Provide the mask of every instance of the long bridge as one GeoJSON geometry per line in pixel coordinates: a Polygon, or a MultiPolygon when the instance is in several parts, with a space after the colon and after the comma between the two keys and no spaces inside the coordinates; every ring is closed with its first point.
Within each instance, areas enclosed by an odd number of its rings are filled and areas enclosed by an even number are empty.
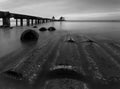
{"type": "Polygon", "coordinates": [[[18,26],[18,20],[20,20],[20,26],[23,26],[24,19],[26,19],[26,22],[27,26],[34,25],[35,23],[35,25],[43,23],[51,22],[52,21],[56,21],[51,19],[52,18],[45,18],[34,16],[21,14],[13,13],[8,12],[0,11],[0,18],[2,18],[2,21],[3,25],[1,26],[6,27],[10,27],[10,22],[11,24],[10,18],[14,18],[16,21],[16,26],[18,26]]]}

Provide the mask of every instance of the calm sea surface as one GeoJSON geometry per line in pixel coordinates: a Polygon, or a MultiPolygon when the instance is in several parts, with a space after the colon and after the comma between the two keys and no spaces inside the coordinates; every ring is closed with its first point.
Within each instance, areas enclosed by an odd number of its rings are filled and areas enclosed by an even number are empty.
{"type": "MultiPolygon", "coordinates": [[[[88,34],[104,37],[115,40],[120,41],[120,23],[118,22],[52,22],[54,23],[50,23],[39,25],[38,28],[45,26],[43,27],[47,27],[52,26],[56,27],[56,29],[60,30],[64,30],[68,31],[75,32],[82,34],[88,34]]],[[[0,57],[5,56],[5,55],[10,53],[16,50],[18,50],[24,47],[23,46],[23,45],[20,40],[21,33],[25,30],[29,28],[33,28],[31,27],[15,27],[12,29],[4,29],[0,28],[0,57]]],[[[15,22],[14,22],[10,25],[15,26],[15,22]]],[[[38,29],[34,29],[37,31],[38,31],[38,29]]],[[[1,26],[1,22],[0,24],[1,26]]]]}

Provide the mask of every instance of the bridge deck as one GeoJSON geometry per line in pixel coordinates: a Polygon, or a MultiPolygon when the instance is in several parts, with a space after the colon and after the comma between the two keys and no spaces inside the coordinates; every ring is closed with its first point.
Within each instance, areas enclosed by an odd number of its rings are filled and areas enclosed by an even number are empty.
{"type": "Polygon", "coordinates": [[[1,74],[0,81],[0,88],[2,89],[3,88],[7,89],[9,87],[16,89],[23,89],[32,88],[32,83],[36,88],[40,89],[44,89],[41,87],[46,87],[46,89],[64,89],[59,87],[65,87],[63,88],[68,89],[67,87],[71,87],[70,89],[82,89],[86,89],[86,85],[82,82],[74,80],[65,80],[67,79],[59,80],[49,80],[46,84],[45,81],[46,75],[51,68],[53,68],[53,69],[57,66],[61,66],[65,65],[70,67],[71,66],[77,69],[77,72],[83,74],[83,75],[87,75],[94,79],[95,78],[99,80],[109,79],[113,79],[109,81],[113,82],[113,83],[109,85],[105,86],[98,86],[101,85],[96,83],[90,84],[87,85],[88,89],[118,89],[120,88],[119,84],[120,70],[120,43],[118,42],[114,42],[113,40],[102,38],[75,33],[64,31],[55,31],[57,32],[49,33],[40,33],[40,37],[37,43],[35,44],[31,44],[30,48],[28,47],[22,50],[18,50],[16,53],[16,51],[0,59],[0,70],[2,74],[2,72],[10,69],[18,73],[20,73],[29,81],[20,81],[13,78],[12,77],[14,76],[12,76],[1,74]],[[114,81],[118,81],[115,84],[114,83],[114,81]]]}

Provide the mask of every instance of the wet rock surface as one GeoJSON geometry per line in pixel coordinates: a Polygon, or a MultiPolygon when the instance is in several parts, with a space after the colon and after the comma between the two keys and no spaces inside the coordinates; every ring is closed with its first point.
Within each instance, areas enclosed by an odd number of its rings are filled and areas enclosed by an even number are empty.
{"type": "Polygon", "coordinates": [[[37,28],[37,26],[33,26],[33,28],[37,28]]]}
{"type": "Polygon", "coordinates": [[[39,37],[39,35],[36,31],[29,29],[25,31],[24,31],[21,36],[20,38],[22,42],[28,42],[33,41],[37,41],[39,37]]]}
{"type": "Polygon", "coordinates": [[[43,27],[38,30],[42,32],[43,32],[47,31],[47,28],[43,27]]]}
{"type": "Polygon", "coordinates": [[[16,71],[9,70],[7,71],[6,72],[5,70],[4,75],[6,75],[6,77],[9,77],[15,79],[22,80],[24,78],[22,74],[20,73],[14,72],[16,71]]]}
{"type": "Polygon", "coordinates": [[[49,26],[48,31],[55,31],[57,29],[54,27],[50,27],[49,26]]]}

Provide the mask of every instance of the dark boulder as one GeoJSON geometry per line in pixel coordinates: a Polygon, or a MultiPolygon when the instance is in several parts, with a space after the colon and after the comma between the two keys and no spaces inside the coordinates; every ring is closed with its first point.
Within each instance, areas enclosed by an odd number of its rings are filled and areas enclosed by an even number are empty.
{"type": "Polygon", "coordinates": [[[33,41],[37,41],[39,37],[39,35],[36,31],[29,29],[25,31],[24,31],[21,36],[21,38],[20,38],[22,42],[28,42],[33,41]]]}
{"type": "Polygon", "coordinates": [[[13,29],[13,27],[10,27],[10,29],[13,29]]]}
{"type": "Polygon", "coordinates": [[[44,27],[43,27],[38,30],[42,32],[46,31],[48,30],[44,27]]]}
{"type": "Polygon", "coordinates": [[[49,71],[47,76],[49,80],[50,79],[67,79],[65,78],[70,79],[78,80],[82,81],[86,81],[86,77],[81,73],[79,73],[76,71],[72,69],[71,69],[59,68],[61,69],[57,69],[49,71]]]}
{"type": "Polygon", "coordinates": [[[23,75],[20,73],[14,72],[16,71],[9,70],[7,71],[5,71],[4,74],[11,78],[20,80],[23,79],[23,75]]]}
{"type": "Polygon", "coordinates": [[[37,26],[33,26],[33,28],[37,28],[37,26]]]}
{"type": "Polygon", "coordinates": [[[49,26],[48,31],[54,31],[57,30],[53,27],[50,27],[49,26]]]}

